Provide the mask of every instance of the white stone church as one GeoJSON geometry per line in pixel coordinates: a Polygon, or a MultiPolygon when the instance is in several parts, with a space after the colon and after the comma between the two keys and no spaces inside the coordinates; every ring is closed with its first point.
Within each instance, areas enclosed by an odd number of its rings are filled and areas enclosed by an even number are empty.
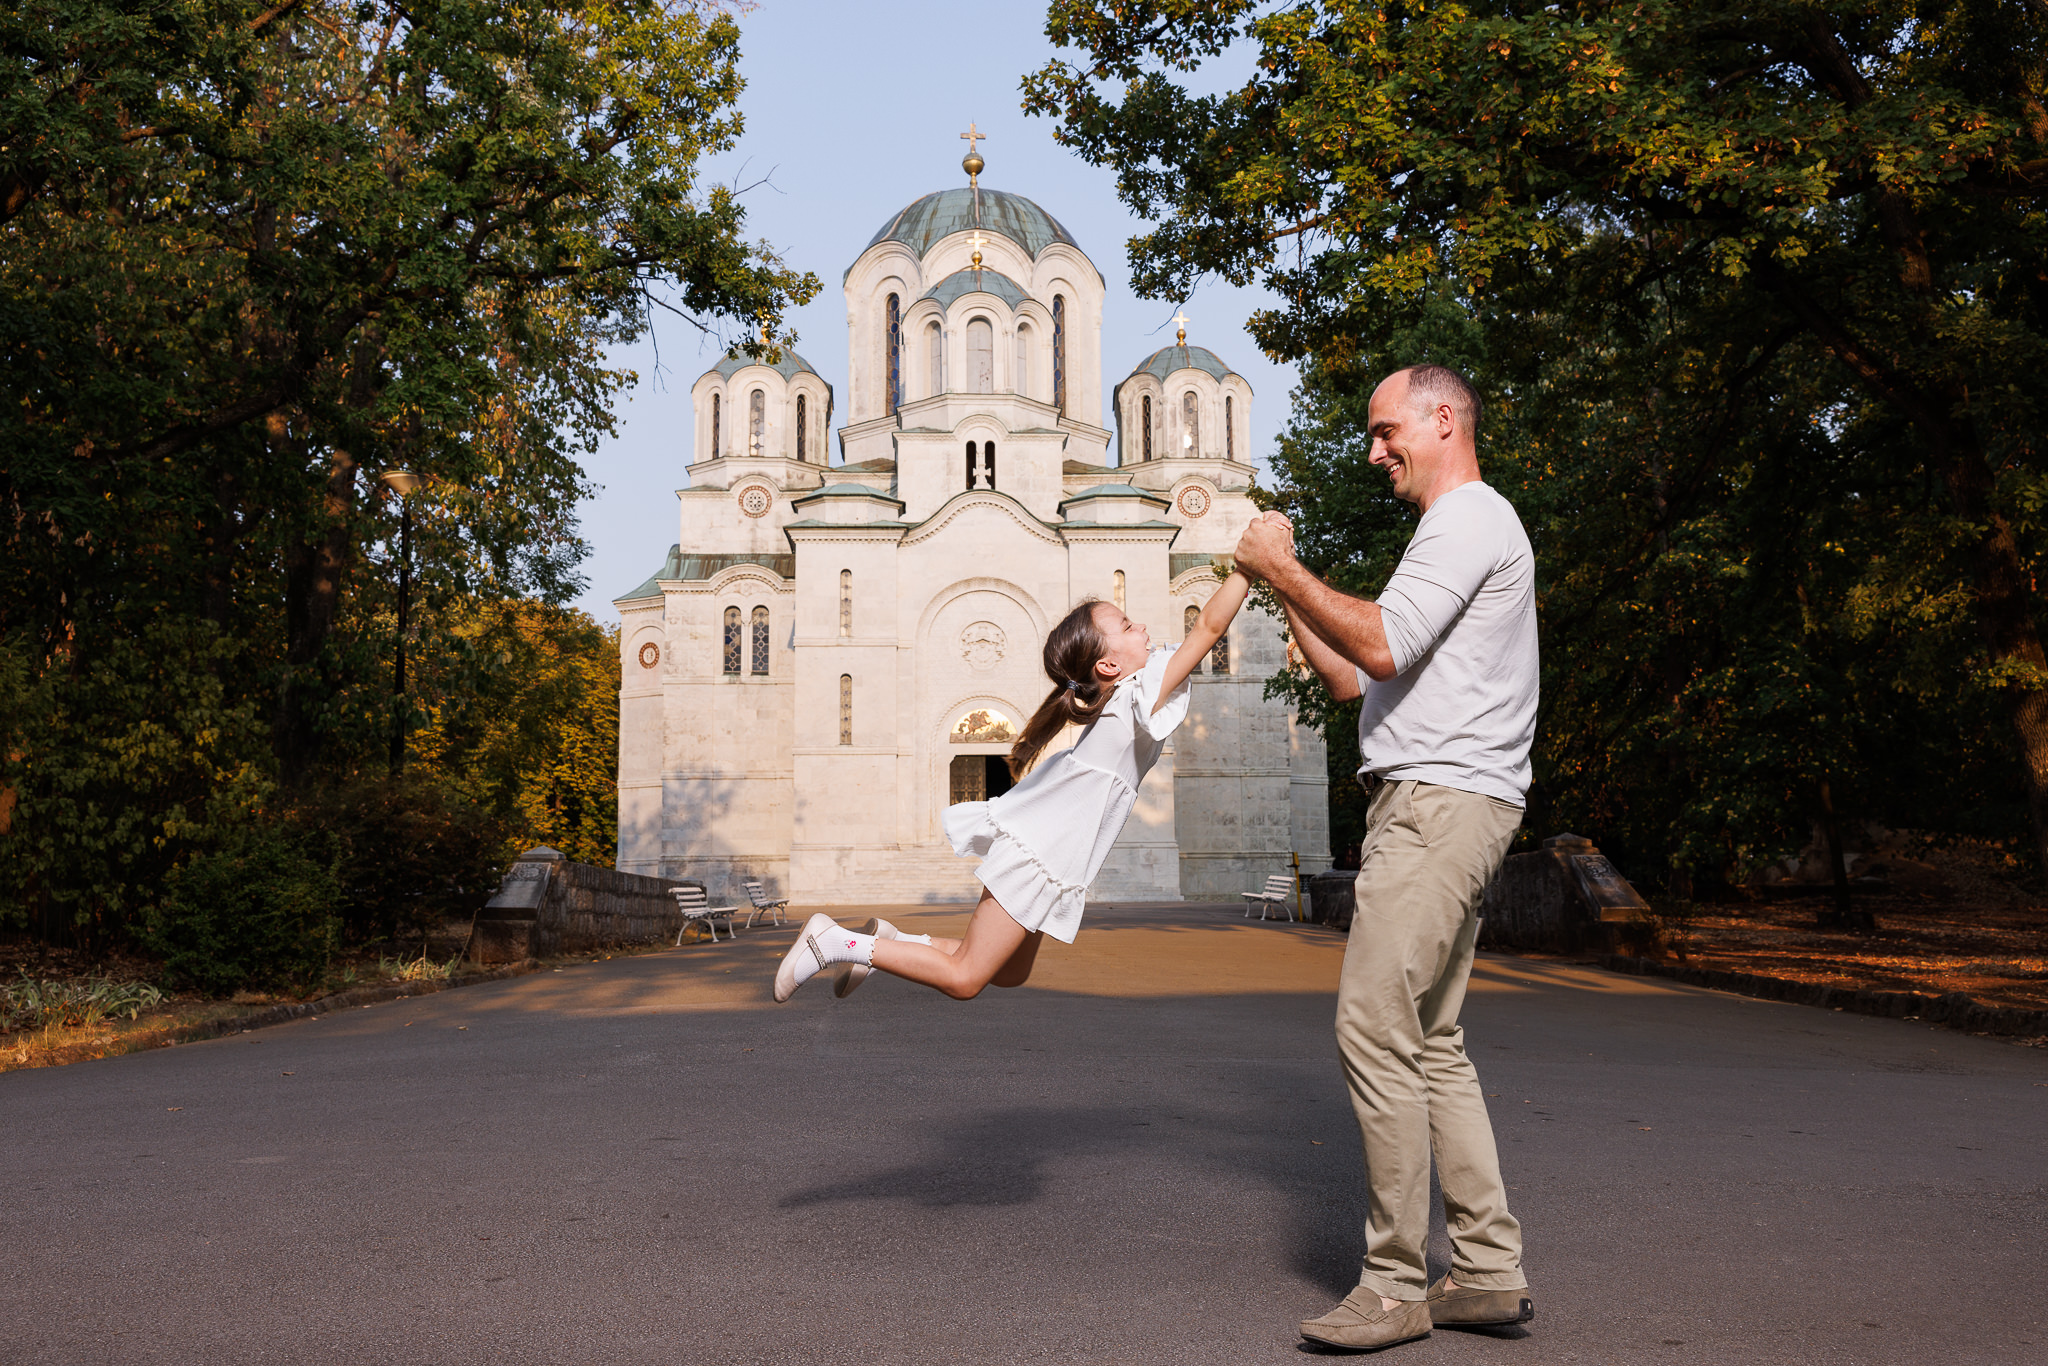
{"type": "MultiPolygon", "coordinates": [[[[980,888],[942,834],[942,808],[1006,790],[1008,744],[1051,686],[1039,663],[1044,634],[1072,605],[1091,597],[1117,602],[1160,643],[1175,642],[1216,585],[1211,556],[1230,551],[1250,517],[1249,385],[1211,351],[1181,341],[1142,360],[1112,390],[1116,432],[1100,428],[1104,280],[1070,234],[1033,201],[976,185],[982,158],[969,153],[970,185],[922,196],[881,225],[843,277],[849,332],[848,413],[834,432],[835,389],[793,352],[772,366],[729,357],[698,379],[678,542],[648,581],[615,601],[622,615],[618,868],[705,882],[714,899],[740,900],[740,881],[757,877],[802,904],[970,900],[980,888]]],[[[1273,873],[1329,866],[1325,756],[1321,738],[1261,692],[1286,655],[1277,623],[1249,606],[1194,680],[1191,714],[1143,786],[1135,812],[1092,892],[1098,900],[1235,899],[1273,873]]]]}

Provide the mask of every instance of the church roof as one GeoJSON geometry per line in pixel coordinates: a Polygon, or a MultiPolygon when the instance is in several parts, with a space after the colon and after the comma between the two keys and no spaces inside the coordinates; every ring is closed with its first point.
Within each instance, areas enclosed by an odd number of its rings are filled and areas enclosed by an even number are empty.
{"type": "MultiPolygon", "coordinates": [[[[966,231],[977,225],[974,211],[976,192],[967,188],[955,188],[926,195],[901,210],[874,235],[867,248],[892,240],[902,242],[921,257],[935,242],[952,233],[966,231]]],[[[1007,238],[1024,248],[1034,259],[1056,241],[1079,249],[1079,244],[1057,220],[1031,200],[1020,195],[984,188],[979,191],[980,208],[979,227],[1007,238]]]]}
{"type": "Polygon", "coordinates": [[[795,556],[757,553],[729,555],[707,555],[685,554],[678,543],[670,547],[663,566],[639,586],[615,598],[613,602],[624,602],[659,595],[662,580],[706,581],[728,568],[741,564],[756,564],[768,569],[785,579],[795,578],[795,556]]]}
{"type": "Polygon", "coordinates": [[[1227,365],[1211,351],[1199,346],[1176,345],[1162,348],[1154,353],[1132,371],[1130,375],[1148,374],[1162,380],[1175,371],[1191,368],[1203,371],[1220,380],[1233,373],[1227,365]]]}
{"type": "Polygon", "coordinates": [[[1029,297],[1021,287],[1000,272],[988,269],[962,269],[943,279],[922,297],[936,300],[942,308],[948,308],[963,295],[973,292],[983,292],[1001,298],[1013,311],[1029,297]]]}
{"type": "MultiPolygon", "coordinates": [[[[813,367],[793,350],[783,348],[778,363],[768,366],[786,379],[791,379],[800,373],[817,374],[813,367]]],[[[728,355],[712,368],[714,372],[725,378],[730,378],[740,370],[749,366],[759,364],[766,365],[766,361],[758,361],[743,355],[728,355]]]]}

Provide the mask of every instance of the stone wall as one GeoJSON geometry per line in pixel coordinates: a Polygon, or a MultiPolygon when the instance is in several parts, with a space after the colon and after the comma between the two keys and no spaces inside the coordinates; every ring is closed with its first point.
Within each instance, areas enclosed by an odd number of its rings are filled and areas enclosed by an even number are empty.
{"type": "Polygon", "coordinates": [[[469,953],[479,963],[490,964],[593,950],[607,946],[673,938],[684,923],[670,891],[678,882],[567,861],[559,852],[542,846],[521,856],[508,871],[499,891],[479,914],[469,953]]]}
{"type": "Polygon", "coordinates": [[[1611,952],[1615,928],[1648,915],[1648,905],[1590,841],[1567,833],[1544,840],[1542,850],[1507,857],[1482,895],[1479,946],[1564,953],[1611,952]]]}

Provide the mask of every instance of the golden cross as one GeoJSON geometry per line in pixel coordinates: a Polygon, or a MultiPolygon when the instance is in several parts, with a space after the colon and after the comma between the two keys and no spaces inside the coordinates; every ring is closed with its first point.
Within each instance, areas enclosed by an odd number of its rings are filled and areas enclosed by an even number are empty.
{"type": "Polygon", "coordinates": [[[1172,320],[1177,324],[1177,344],[1185,346],[1186,326],[1188,320],[1182,309],[1172,320]]]}
{"type": "Polygon", "coordinates": [[[979,134],[973,121],[970,121],[970,130],[959,135],[960,139],[970,141],[970,155],[974,155],[978,150],[977,144],[979,140],[986,140],[988,135],[979,134]]]}
{"type": "Polygon", "coordinates": [[[979,271],[982,265],[982,248],[987,244],[987,240],[978,227],[970,236],[970,244],[972,251],[972,266],[979,271]]]}

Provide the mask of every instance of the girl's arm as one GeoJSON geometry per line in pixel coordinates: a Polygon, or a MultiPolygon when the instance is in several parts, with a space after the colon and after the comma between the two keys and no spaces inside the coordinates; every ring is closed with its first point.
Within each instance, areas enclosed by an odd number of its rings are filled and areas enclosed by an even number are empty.
{"type": "Polygon", "coordinates": [[[1224,634],[1246,599],[1251,582],[1243,572],[1233,569],[1202,610],[1195,625],[1188,631],[1183,643],[1170,658],[1165,670],[1158,697],[1151,710],[1156,713],[1169,697],[1189,676],[1201,660],[1224,634]]]}

